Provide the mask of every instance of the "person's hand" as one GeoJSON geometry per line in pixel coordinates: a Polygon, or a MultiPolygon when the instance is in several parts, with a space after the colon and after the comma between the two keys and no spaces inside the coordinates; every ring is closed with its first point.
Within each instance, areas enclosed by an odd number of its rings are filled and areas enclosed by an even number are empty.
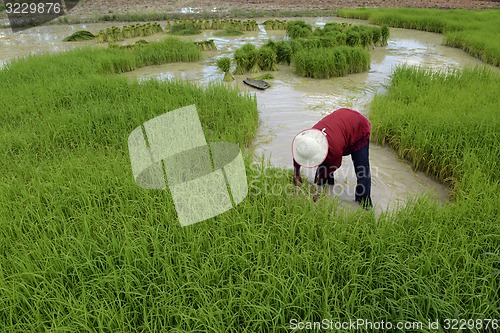
{"type": "Polygon", "coordinates": [[[294,185],[297,186],[301,186],[302,182],[302,180],[301,176],[294,176],[293,181],[294,185]]]}

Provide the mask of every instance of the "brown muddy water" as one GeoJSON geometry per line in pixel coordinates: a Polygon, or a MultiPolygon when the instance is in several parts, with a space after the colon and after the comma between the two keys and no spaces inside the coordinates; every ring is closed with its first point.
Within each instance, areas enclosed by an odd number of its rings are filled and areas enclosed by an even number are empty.
{"type": "MultiPolygon", "coordinates": [[[[256,94],[260,116],[260,129],[255,145],[257,156],[266,160],[274,167],[292,168],[291,142],[296,133],[313,125],[324,116],[338,108],[349,107],[369,116],[370,102],[375,94],[384,92],[390,81],[390,76],[394,67],[403,64],[413,65],[440,70],[468,66],[484,65],[482,62],[459,50],[442,46],[443,36],[438,34],[409,30],[391,28],[391,36],[386,47],[372,49],[371,54],[371,66],[369,72],[324,80],[301,78],[294,75],[290,67],[280,65],[280,71],[271,73],[276,77],[270,81],[271,87],[264,91],[255,90],[241,83],[246,76],[235,76],[236,80],[228,85],[238,86],[242,91],[256,94]]],[[[412,170],[408,163],[399,159],[391,148],[370,143],[370,159],[372,171],[372,196],[376,214],[393,211],[415,197],[425,195],[442,203],[447,202],[448,189],[420,173],[412,170]]],[[[216,37],[212,31],[206,31],[201,35],[181,38],[188,40],[199,40],[214,39],[218,51],[206,52],[203,60],[197,63],[181,63],[147,67],[123,75],[132,78],[146,79],[153,78],[162,80],[174,78],[187,80],[204,84],[213,81],[222,81],[223,76],[214,64],[218,58],[224,56],[232,57],[234,51],[246,43],[263,44],[269,39],[279,40],[285,37],[283,31],[267,31],[261,26],[260,31],[247,33],[238,37],[216,37]]],[[[73,43],[62,42],[63,38],[78,30],[84,29],[95,33],[110,26],[110,22],[101,24],[51,25],[31,29],[14,34],[8,29],[0,29],[0,67],[11,59],[41,52],[56,52],[86,45],[95,45],[94,41],[73,43]]],[[[343,158],[343,166],[335,173],[336,186],[330,190],[330,197],[340,201],[346,210],[357,209],[353,201],[356,180],[351,160],[349,156],[343,158]]],[[[319,26],[331,21],[365,24],[365,21],[330,18],[303,19],[319,26]]],[[[303,169],[304,174],[311,180],[315,170],[303,169]]],[[[159,34],[145,38],[150,40],[161,39],[165,36],[159,34]]]]}

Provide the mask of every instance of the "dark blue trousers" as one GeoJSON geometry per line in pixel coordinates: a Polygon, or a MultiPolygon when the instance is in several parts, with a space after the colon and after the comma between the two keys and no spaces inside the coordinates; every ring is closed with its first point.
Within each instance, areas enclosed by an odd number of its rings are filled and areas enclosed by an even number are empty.
{"type": "MultiPolygon", "coordinates": [[[[352,153],[351,156],[354,166],[357,182],[355,193],[355,201],[359,203],[364,207],[372,207],[371,192],[371,176],[369,160],[369,142],[364,147],[357,151],[352,153]]],[[[321,186],[325,185],[328,181],[328,185],[334,185],[334,171],[329,170],[332,169],[325,162],[316,169],[315,183],[321,186]]]]}

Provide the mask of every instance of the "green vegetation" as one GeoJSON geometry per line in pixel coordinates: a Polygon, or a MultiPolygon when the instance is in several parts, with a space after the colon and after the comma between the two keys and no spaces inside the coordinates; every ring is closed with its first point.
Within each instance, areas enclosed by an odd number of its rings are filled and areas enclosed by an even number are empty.
{"type": "Polygon", "coordinates": [[[140,23],[124,26],[120,29],[119,27],[115,26],[99,31],[96,37],[96,41],[100,43],[106,42],[111,43],[131,38],[140,37],[146,37],[158,33],[163,32],[163,30],[158,22],[153,23],[148,22],[140,25],[140,23]]]}
{"type": "Polygon", "coordinates": [[[277,64],[293,65],[297,75],[314,78],[329,78],[367,71],[370,65],[370,55],[367,49],[377,46],[386,46],[389,35],[389,29],[385,26],[381,27],[355,26],[350,24],[328,23],[323,28],[313,29],[311,25],[299,20],[288,21],[286,28],[287,34],[291,39],[278,41],[270,40],[258,49],[250,43],[235,51],[234,56],[237,66],[234,73],[240,75],[249,72],[256,73],[262,70],[271,71],[279,70],[277,64]]]}
{"type": "Polygon", "coordinates": [[[192,19],[184,19],[171,21],[167,21],[166,28],[168,30],[177,25],[191,25],[195,27],[200,30],[209,30],[207,29],[215,30],[238,31],[254,31],[258,30],[258,23],[254,20],[243,20],[245,21],[234,19],[220,19],[206,20],[196,19],[190,18],[192,19]]]}
{"type": "Polygon", "coordinates": [[[234,79],[230,72],[231,63],[231,59],[227,57],[222,57],[218,59],[216,63],[218,68],[224,73],[224,76],[223,81],[228,82],[233,81],[234,79]]]}
{"type": "Polygon", "coordinates": [[[70,18],[68,23],[80,23],[83,21],[90,22],[113,21],[119,22],[156,21],[183,20],[188,19],[209,20],[220,19],[251,18],[274,17],[314,17],[335,16],[336,10],[285,10],[275,9],[269,10],[263,9],[233,8],[228,11],[211,12],[207,11],[196,13],[192,13],[186,14],[178,12],[133,13],[115,14],[108,14],[95,17],[77,18],[70,18]]]}
{"type": "MultiPolygon", "coordinates": [[[[0,326],[6,332],[82,331],[251,332],[289,332],[292,320],[318,322],[325,318],[338,322],[363,318],[372,322],[423,321],[450,318],[499,318],[500,230],[500,179],[498,174],[499,138],[498,95],[500,77],[483,69],[468,69],[447,74],[406,67],[396,69],[388,93],[375,98],[370,116],[374,140],[388,143],[417,167],[453,185],[454,201],[443,206],[421,197],[398,212],[377,218],[369,212],[343,213],[326,197],[313,204],[312,199],[295,195],[289,171],[251,164],[252,156],[245,149],[249,196],[234,209],[214,218],[186,228],[179,227],[169,191],[142,190],[133,181],[126,140],[130,131],[152,117],[185,105],[196,104],[207,140],[236,142],[243,148],[250,146],[259,126],[256,98],[218,84],[203,88],[186,82],[136,81],[113,75],[147,65],[175,61],[193,61],[201,58],[197,45],[172,39],[132,49],[86,48],[58,54],[33,56],[7,64],[0,72],[2,95],[0,102],[0,178],[0,326]]],[[[251,62],[259,54],[251,43],[244,46],[251,62]]],[[[419,332],[435,332],[425,326],[419,332]]]]}
{"type": "Polygon", "coordinates": [[[205,51],[212,51],[217,50],[217,47],[214,41],[214,40],[210,39],[212,40],[200,41],[194,42],[194,43],[200,50],[205,51]]]}
{"type": "Polygon", "coordinates": [[[324,79],[334,77],[345,76],[349,74],[363,72],[368,70],[370,66],[370,54],[364,48],[358,47],[339,46],[334,48],[320,48],[298,51],[293,58],[293,64],[297,75],[319,79],[324,79]]]}
{"type": "Polygon", "coordinates": [[[201,32],[199,28],[192,24],[192,23],[187,22],[185,23],[180,23],[172,25],[169,30],[169,33],[173,35],[195,35],[200,33],[201,32]]]}
{"type": "Polygon", "coordinates": [[[481,11],[463,10],[448,10],[403,8],[397,9],[364,9],[347,9],[338,11],[338,16],[352,18],[367,19],[370,23],[379,24],[385,24],[394,27],[413,29],[442,33],[445,35],[445,45],[462,49],[485,62],[496,66],[500,66],[500,24],[500,10],[485,10],[481,11]]]}
{"type": "MultiPolygon", "coordinates": [[[[234,56],[235,61],[237,66],[233,73],[233,74],[237,75],[241,75],[249,71],[253,68],[258,66],[258,51],[254,45],[250,43],[247,43],[240,48],[235,51],[234,56]]],[[[257,72],[261,70],[259,69],[257,72]]]]}
{"type": "Polygon", "coordinates": [[[266,30],[266,31],[275,30],[286,30],[287,25],[287,21],[285,20],[274,19],[272,20],[267,20],[262,23],[262,24],[266,30]]]}
{"type": "Polygon", "coordinates": [[[399,152],[400,156],[412,162],[416,168],[434,176],[441,182],[451,182],[451,185],[459,185],[474,174],[484,176],[482,186],[486,192],[487,182],[497,183],[500,179],[496,171],[497,158],[500,154],[498,139],[500,128],[500,120],[497,116],[498,112],[498,92],[500,88],[500,77],[484,69],[467,69],[446,74],[412,67],[400,67],[393,73],[393,84],[387,96],[377,96],[372,105],[373,136],[383,142],[387,142],[399,152]]]}
{"type": "Polygon", "coordinates": [[[91,33],[91,32],[83,30],[80,30],[65,38],[64,39],[63,41],[79,41],[90,40],[96,38],[96,36],[91,33]]]}

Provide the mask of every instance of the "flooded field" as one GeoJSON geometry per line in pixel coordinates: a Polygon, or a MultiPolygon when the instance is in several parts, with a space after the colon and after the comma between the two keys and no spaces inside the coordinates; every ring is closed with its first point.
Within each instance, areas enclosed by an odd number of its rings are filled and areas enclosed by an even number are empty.
{"type": "MultiPolygon", "coordinates": [[[[257,157],[263,156],[274,167],[292,168],[291,141],[296,133],[315,124],[321,118],[337,108],[349,107],[369,115],[369,105],[375,93],[383,93],[394,67],[403,64],[413,65],[440,70],[456,67],[483,65],[480,61],[459,50],[442,46],[442,35],[411,30],[391,29],[391,34],[387,47],[371,49],[371,67],[369,72],[338,78],[323,80],[296,77],[289,66],[281,66],[279,72],[272,72],[275,78],[269,81],[272,87],[264,91],[257,91],[244,85],[242,81],[247,76],[235,76],[236,80],[228,84],[237,85],[243,91],[256,93],[261,124],[255,146],[257,157]]],[[[447,188],[433,181],[421,173],[413,171],[407,163],[398,159],[392,149],[371,143],[370,158],[372,169],[372,197],[377,213],[394,209],[416,196],[428,195],[444,203],[447,199],[447,188]]],[[[123,75],[133,78],[180,79],[201,83],[221,81],[223,76],[215,65],[216,59],[223,56],[231,57],[234,51],[245,43],[263,44],[269,39],[281,39],[285,37],[283,31],[266,31],[261,25],[259,30],[240,37],[215,37],[211,31],[205,31],[200,35],[181,38],[194,41],[214,39],[218,51],[205,52],[204,60],[197,63],[179,63],[146,67],[123,75]]],[[[8,29],[0,29],[0,66],[15,58],[42,52],[56,52],[86,45],[95,45],[94,41],[66,43],[61,40],[75,31],[83,29],[95,32],[110,26],[110,23],[65,26],[52,25],[30,29],[13,35],[8,29]]],[[[343,201],[348,209],[357,207],[353,204],[354,190],[356,181],[350,156],[343,158],[343,165],[336,173],[336,184],[331,196],[343,201]]],[[[322,25],[330,21],[362,23],[366,22],[332,18],[304,19],[316,25],[322,25]]],[[[144,39],[154,40],[165,36],[158,34],[144,39]]],[[[314,170],[303,170],[311,180],[314,170]]],[[[132,38],[129,43],[136,41],[132,38]]]]}

